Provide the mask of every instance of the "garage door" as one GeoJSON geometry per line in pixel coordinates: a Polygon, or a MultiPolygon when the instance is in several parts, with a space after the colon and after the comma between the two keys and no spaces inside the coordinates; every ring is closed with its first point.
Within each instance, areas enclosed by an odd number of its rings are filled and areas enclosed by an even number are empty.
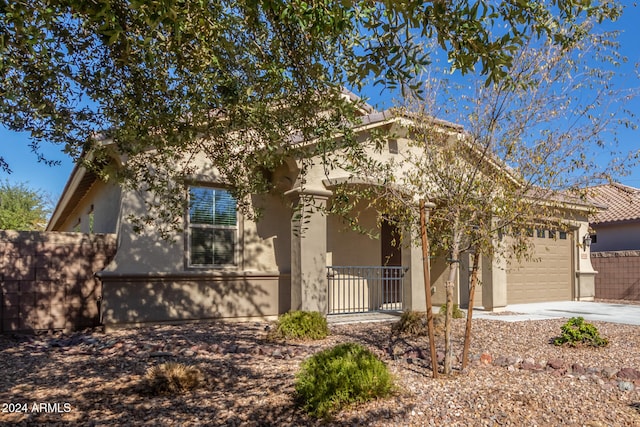
{"type": "Polygon", "coordinates": [[[535,258],[539,261],[524,261],[519,264],[515,264],[507,271],[507,304],[538,302],[572,300],[572,233],[558,233],[555,240],[549,235],[553,232],[546,230],[536,230],[534,238],[535,248],[535,258]]]}

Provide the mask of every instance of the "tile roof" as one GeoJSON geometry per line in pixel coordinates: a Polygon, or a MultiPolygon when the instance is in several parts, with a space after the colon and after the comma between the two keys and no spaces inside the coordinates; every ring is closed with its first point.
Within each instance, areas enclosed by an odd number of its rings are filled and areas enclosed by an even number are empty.
{"type": "Polygon", "coordinates": [[[627,221],[640,220],[640,189],[616,183],[611,183],[588,188],[588,196],[591,201],[597,204],[607,206],[607,209],[599,211],[591,222],[596,224],[603,223],[627,221]]]}

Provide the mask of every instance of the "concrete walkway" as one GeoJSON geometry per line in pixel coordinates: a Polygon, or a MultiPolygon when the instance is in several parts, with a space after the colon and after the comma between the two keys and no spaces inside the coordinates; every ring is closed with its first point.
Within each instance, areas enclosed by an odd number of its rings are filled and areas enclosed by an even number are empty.
{"type": "Polygon", "coordinates": [[[537,320],[560,318],[582,317],[589,321],[602,321],[634,325],[640,325],[640,305],[613,303],[576,301],[554,302],[507,305],[506,313],[497,313],[487,312],[475,308],[472,316],[476,319],[480,318],[516,322],[514,321],[537,320]]]}
{"type": "MultiPolygon", "coordinates": [[[[507,310],[502,313],[487,312],[475,307],[473,314],[473,319],[483,319],[498,320],[510,322],[579,317],[589,321],[599,321],[635,325],[640,325],[640,305],[596,302],[570,301],[523,304],[515,304],[507,306],[507,310]]],[[[330,315],[326,317],[330,324],[345,324],[352,323],[397,321],[402,312],[384,312],[380,313],[346,314],[342,315],[330,315]]],[[[434,313],[439,312],[439,307],[434,307],[434,313]]]]}

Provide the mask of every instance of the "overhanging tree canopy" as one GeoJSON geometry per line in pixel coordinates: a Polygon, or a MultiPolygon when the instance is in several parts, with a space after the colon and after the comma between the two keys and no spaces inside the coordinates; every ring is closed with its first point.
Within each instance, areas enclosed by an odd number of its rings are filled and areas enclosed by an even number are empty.
{"type": "Polygon", "coordinates": [[[169,182],[179,182],[190,173],[189,162],[176,162],[203,152],[224,178],[234,184],[237,197],[263,190],[269,186],[267,173],[286,156],[304,157],[290,141],[291,134],[318,141],[314,149],[324,153],[331,151],[335,133],[342,133],[347,146],[358,106],[344,100],[339,91],[344,86],[356,89],[371,81],[388,88],[408,82],[431,61],[424,41],[436,40],[438,48],[446,51],[452,68],[468,73],[478,67],[489,83],[499,81],[508,73],[514,53],[530,38],[544,38],[562,46],[571,42],[584,19],[615,19],[620,13],[615,3],[578,0],[556,0],[548,2],[424,1],[282,0],[110,0],[14,1],[0,0],[0,121],[11,130],[30,131],[35,151],[43,140],[59,144],[77,160],[87,151],[94,154],[84,160],[89,167],[105,165],[99,135],[114,142],[120,154],[131,160],[120,170],[102,169],[102,174],[116,176],[132,186],[143,184],[160,196],[159,209],[173,206],[169,182]]]}

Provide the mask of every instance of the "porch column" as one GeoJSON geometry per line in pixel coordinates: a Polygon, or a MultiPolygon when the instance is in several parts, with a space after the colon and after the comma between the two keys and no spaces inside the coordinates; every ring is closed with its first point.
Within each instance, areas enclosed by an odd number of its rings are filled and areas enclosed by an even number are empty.
{"type": "Polygon", "coordinates": [[[484,310],[497,312],[505,310],[507,303],[507,275],[506,262],[502,259],[498,259],[482,256],[482,302],[484,310]]]}
{"type": "MultiPolygon", "coordinates": [[[[420,236],[412,235],[406,238],[402,250],[402,267],[408,268],[403,280],[403,309],[424,312],[426,311],[426,300],[424,280],[424,272],[422,260],[422,250],[420,242],[420,236]]],[[[405,230],[406,235],[408,236],[409,231],[405,230]]]]}
{"type": "Polygon", "coordinates": [[[294,213],[291,219],[291,310],[317,311],[326,315],[328,308],[328,290],[326,266],[327,234],[326,217],[322,209],[326,207],[327,199],[333,193],[323,189],[302,189],[298,187],[284,193],[293,198],[294,206],[294,213]]]}
{"type": "Polygon", "coordinates": [[[573,248],[574,254],[577,253],[574,266],[575,272],[575,280],[574,299],[580,301],[594,301],[595,297],[595,277],[598,272],[594,270],[591,261],[591,254],[590,247],[585,247],[583,243],[583,237],[589,233],[588,221],[580,222],[577,229],[573,231],[573,239],[574,243],[573,248]]]}
{"type": "MultiPolygon", "coordinates": [[[[422,237],[419,230],[409,227],[405,227],[403,231],[402,266],[408,269],[403,281],[403,309],[423,312],[427,311],[424,269],[422,246],[422,237]]],[[[430,202],[425,202],[425,221],[428,221],[431,210],[436,206],[430,202]]],[[[430,272],[431,263],[430,259],[427,259],[430,272]]],[[[419,199],[415,201],[419,203],[419,199]]],[[[433,284],[429,287],[432,288],[433,284]]]]}

